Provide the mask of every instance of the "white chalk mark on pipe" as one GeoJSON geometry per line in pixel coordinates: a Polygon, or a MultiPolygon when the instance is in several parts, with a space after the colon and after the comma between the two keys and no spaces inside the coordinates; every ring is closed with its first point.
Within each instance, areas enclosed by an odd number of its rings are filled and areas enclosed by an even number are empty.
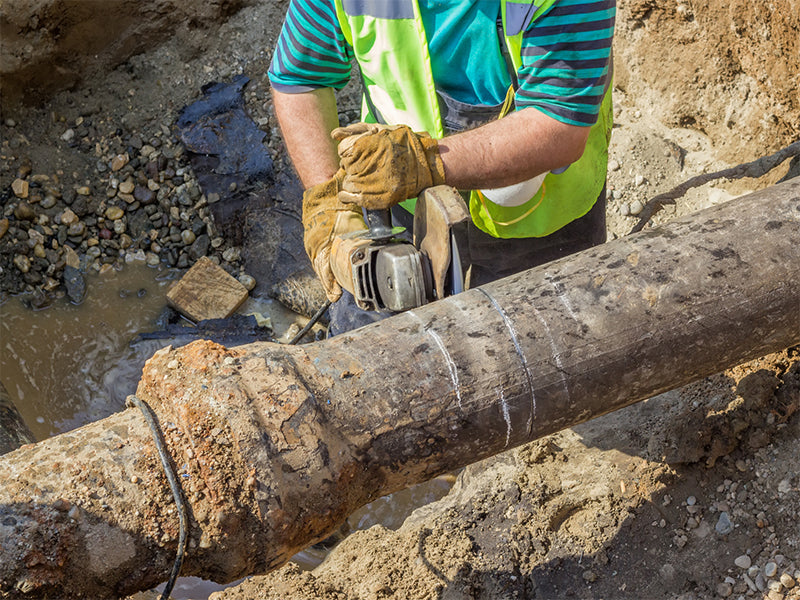
{"type": "Polygon", "coordinates": [[[567,295],[566,295],[564,286],[552,280],[550,274],[546,272],[545,277],[546,281],[551,285],[557,296],[572,318],[577,321],[578,318],[570,301],[567,295]]]}
{"type": "Polygon", "coordinates": [[[558,371],[561,377],[561,382],[567,398],[569,401],[570,394],[565,373],[558,349],[547,322],[535,306],[531,305],[532,310],[542,325],[545,332],[552,351],[552,355],[558,371]]]}
{"type": "Polygon", "coordinates": [[[510,441],[510,437],[512,430],[512,425],[510,417],[509,407],[507,402],[504,396],[504,392],[502,388],[498,389],[498,394],[502,410],[503,416],[507,426],[506,442],[504,447],[508,447],[510,441]]]}
{"type": "Polygon", "coordinates": [[[528,434],[532,432],[532,425],[535,418],[536,406],[536,401],[530,372],[527,361],[522,351],[516,330],[508,317],[496,300],[481,286],[476,289],[485,295],[490,301],[492,305],[502,318],[503,321],[510,334],[512,342],[521,361],[525,372],[528,389],[531,399],[531,411],[526,425],[528,434]]]}
{"type": "Polygon", "coordinates": [[[457,400],[458,405],[460,409],[462,408],[460,388],[458,380],[457,366],[445,346],[440,336],[434,331],[426,327],[423,321],[411,310],[406,312],[413,317],[422,325],[423,329],[434,341],[445,358],[449,370],[451,381],[457,400]]]}

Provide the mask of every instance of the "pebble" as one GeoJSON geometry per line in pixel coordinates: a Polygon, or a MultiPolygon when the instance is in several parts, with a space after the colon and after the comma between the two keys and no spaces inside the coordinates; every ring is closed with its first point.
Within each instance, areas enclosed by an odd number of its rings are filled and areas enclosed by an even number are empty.
{"type": "Polygon", "coordinates": [[[129,179],[120,183],[118,187],[119,192],[123,194],[132,194],[135,188],[134,182],[129,179]]]}
{"type": "Polygon", "coordinates": [[[630,209],[630,205],[627,203],[622,203],[620,207],[619,212],[621,216],[629,216],[631,213],[630,209]]]}
{"type": "Polygon", "coordinates": [[[160,263],[160,259],[158,255],[151,252],[146,253],[146,263],[150,266],[156,266],[160,263]]]}
{"type": "Polygon", "coordinates": [[[636,187],[643,185],[645,181],[645,179],[643,175],[637,174],[634,179],[634,183],[636,187]]]}
{"type": "Polygon", "coordinates": [[[695,505],[697,501],[696,497],[692,495],[687,498],[686,503],[689,506],[693,506],[695,505]]]}
{"type": "Polygon", "coordinates": [[[14,256],[13,262],[17,269],[22,273],[28,273],[30,269],[30,261],[27,256],[19,254],[14,256]]]}
{"type": "Polygon", "coordinates": [[[88,196],[92,193],[91,192],[90,188],[87,186],[80,186],[75,190],[78,195],[84,196],[88,196]]]}
{"type": "Polygon", "coordinates": [[[124,166],[128,164],[129,160],[129,156],[126,154],[117,154],[112,158],[111,163],[111,170],[114,172],[120,171],[124,166]]]}
{"type": "Polygon", "coordinates": [[[31,221],[35,219],[36,215],[34,211],[30,205],[22,201],[14,210],[14,215],[17,219],[27,221],[31,221]]]}
{"type": "Polygon", "coordinates": [[[718,583],[716,590],[718,595],[725,598],[730,596],[733,592],[733,588],[730,584],[726,582],[718,583]]]}
{"type": "Polygon", "coordinates": [[[190,245],[196,240],[196,236],[192,230],[186,229],[181,232],[181,238],[184,245],[190,245]]]}
{"type": "Polygon", "coordinates": [[[244,273],[238,276],[238,280],[248,291],[252,291],[255,287],[257,281],[251,275],[244,273]]]}
{"type": "Polygon", "coordinates": [[[734,562],[736,566],[744,570],[749,569],[752,563],[750,556],[745,554],[736,558],[734,562]]]}
{"type": "Polygon", "coordinates": [[[124,215],[124,211],[120,207],[114,206],[109,206],[105,213],[106,218],[112,221],[119,219],[124,215]]]}
{"type": "Polygon", "coordinates": [[[637,215],[641,213],[644,207],[643,206],[642,202],[638,200],[634,200],[630,205],[630,214],[635,215],[637,215]]]}
{"type": "Polygon", "coordinates": [[[2,238],[8,230],[9,226],[9,220],[6,218],[2,218],[4,219],[0,219],[0,239],[3,239],[2,238]]]}
{"type": "Polygon", "coordinates": [[[75,132],[73,129],[69,128],[62,134],[61,139],[64,141],[68,142],[73,140],[75,136],[75,132]]]}
{"type": "Polygon", "coordinates": [[[611,171],[616,171],[620,169],[620,164],[617,160],[613,159],[610,159],[608,163],[608,169],[611,171]]]}
{"type": "Polygon", "coordinates": [[[796,582],[792,576],[787,573],[783,573],[780,577],[780,581],[783,586],[788,589],[793,588],[796,584],[796,582]]]}
{"type": "Polygon", "coordinates": [[[12,190],[16,197],[24,199],[28,198],[29,192],[29,185],[27,181],[22,179],[16,178],[12,183],[12,190]]]}
{"type": "Polygon", "coordinates": [[[769,578],[774,577],[777,572],[777,564],[771,561],[765,564],[764,571],[764,575],[769,578]]]}
{"type": "Polygon", "coordinates": [[[777,489],[779,493],[783,494],[788,493],[791,489],[791,483],[789,479],[784,479],[779,482],[777,489]]]}
{"type": "Polygon", "coordinates": [[[721,512],[719,518],[715,527],[716,532],[721,535],[726,535],[732,532],[734,528],[733,524],[730,520],[727,512],[721,512]]]}

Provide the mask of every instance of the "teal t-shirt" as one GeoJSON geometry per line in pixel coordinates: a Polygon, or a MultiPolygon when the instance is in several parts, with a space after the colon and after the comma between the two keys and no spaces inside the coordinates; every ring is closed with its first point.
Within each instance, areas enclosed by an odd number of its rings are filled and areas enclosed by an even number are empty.
{"type": "MultiPolygon", "coordinates": [[[[523,33],[521,48],[522,67],[516,73],[519,86],[515,96],[515,109],[534,107],[551,117],[565,123],[590,127],[595,123],[610,75],[611,53],[616,7],[615,0],[558,0],[546,12],[531,23],[523,33]]],[[[496,20],[500,10],[500,0],[417,0],[428,40],[436,88],[457,100],[469,104],[497,105],[504,100],[510,83],[510,76],[499,48],[496,20]]],[[[342,88],[349,81],[353,52],[343,37],[337,16],[334,0],[291,0],[284,25],[276,46],[269,72],[270,83],[275,89],[288,93],[298,93],[321,87],[342,88]]]]}
{"type": "Polygon", "coordinates": [[[438,88],[457,100],[468,104],[495,105],[503,101],[511,83],[505,62],[498,53],[499,41],[496,23],[500,3],[487,1],[479,2],[451,2],[447,0],[418,0],[430,51],[432,72],[438,88]]]}

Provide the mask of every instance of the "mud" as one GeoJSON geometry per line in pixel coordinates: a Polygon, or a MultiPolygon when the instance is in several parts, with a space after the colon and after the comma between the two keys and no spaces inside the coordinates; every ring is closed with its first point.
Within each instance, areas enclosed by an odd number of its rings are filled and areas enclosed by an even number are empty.
{"type": "MultiPolygon", "coordinates": [[[[237,598],[535,598],[574,597],[711,599],[725,597],[796,599],[800,583],[778,586],[782,574],[800,582],[800,479],[797,349],[792,349],[742,366],[466,469],[450,495],[417,511],[398,529],[377,525],[348,537],[313,573],[291,566],[213,596],[219,600],[237,598]],[[742,569],[733,561],[747,555],[752,566],[742,569]]],[[[634,224],[634,205],[692,176],[757,158],[793,141],[800,135],[800,7],[797,0],[660,4],[649,0],[620,0],[617,20],[614,129],[609,176],[609,235],[624,236],[634,224]]],[[[65,180],[79,182],[98,176],[91,150],[80,151],[57,142],[67,126],[86,114],[146,134],[172,123],[180,108],[196,98],[202,85],[244,73],[252,80],[244,94],[247,108],[264,132],[276,173],[290,169],[271,108],[266,73],[286,1],[251,4],[224,22],[190,17],[183,8],[153,14],[177,34],[159,46],[142,25],[126,52],[100,51],[97,65],[75,50],[74,37],[63,35],[66,50],[37,58],[50,45],[30,41],[50,38],[66,8],[45,0],[4,4],[3,49],[2,154],[8,165],[0,173],[4,195],[21,163],[29,160],[40,173],[62,171],[65,180]],[[29,44],[37,59],[8,68],[7,51],[24,58],[17,42],[29,44]],[[7,82],[30,80],[37,86],[16,85],[21,92],[7,95],[7,82]]],[[[773,183],[787,174],[786,164],[760,180],[711,184],[689,194],[655,218],[659,223],[773,183]]],[[[340,95],[340,119],[344,125],[356,118],[357,96],[350,88],[340,95]]],[[[226,14],[239,2],[208,3],[206,10],[226,14]]]]}

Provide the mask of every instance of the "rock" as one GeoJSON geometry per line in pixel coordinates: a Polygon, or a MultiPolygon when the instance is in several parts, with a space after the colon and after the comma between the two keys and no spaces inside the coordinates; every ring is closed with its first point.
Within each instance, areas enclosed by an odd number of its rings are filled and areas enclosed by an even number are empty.
{"type": "Polygon", "coordinates": [[[744,570],[749,569],[752,563],[751,559],[748,555],[744,554],[736,558],[734,562],[736,566],[744,570]]]}
{"type": "Polygon", "coordinates": [[[73,140],[75,136],[75,132],[73,129],[69,128],[62,134],[61,139],[64,141],[68,142],[73,140]]]}
{"type": "Polygon", "coordinates": [[[68,226],[67,232],[68,236],[83,236],[86,231],[86,224],[82,221],[78,221],[68,226]]]}
{"type": "Polygon", "coordinates": [[[621,216],[628,216],[631,214],[630,205],[627,203],[622,203],[620,207],[619,212],[621,216]]]}
{"type": "Polygon", "coordinates": [[[14,214],[17,219],[25,221],[31,221],[36,218],[36,214],[32,207],[25,202],[21,202],[14,210],[14,214]]]}
{"type": "Polygon", "coordinates": [[[783,573],[780,577],[780,583],[787,589],[793,588],[796,584],[796,582],[792,576],[787,573],[783,573]]]}
{"type": "Polygon", "coordinates": [[[111,169],[114,173],[120,170],[129,163],[129,157],[126,152],[126,154],[118,154],[113,157],[111,163],[111,169]]]}
{"type": "Polygon", "coordinates": [[[12,190],[16,197],[24,199],[28,197],[29,191],[29,185],[27,181],[22,179],[16,178],[12,183],[12,190]]]}
{"type": "Polygon", "coordinates": [[[255,288],[256,282],[255,278],[248,274],[244,273],[237,278],[240,283],[249,291],[251,291],[255,288]]]}
{"type": "Polygon", "coordinates": [[[181,237],[183,244],[189,246],[196,240],[196,236],[192,230],[187,229],[181,232],[181,237]]]}
{"type": "Polygon", "coordinates": [[[641,201],[635,199],[630,205],[630,215],[637,215],[641,213],[643,209],[643,205],[641,201]]]}
{"type": "Polygon", "coordinates": [[[721,535],[726,535],[732,532],[734,528],[733,524],[730,520],[727,512],[721,512],[719,518],[715,527],[716,532],[721,535]]]}
{"type": "Polygon", "coordinates": [[[16,268],[22,273],[28,273],[30,269],[30,261],[27,256],[19,254],[14,256],[13,262],[16,268]]]}
{"type": "Polygon", "coordinates": [[[152,203],[155,200],[156,196],[155,192],[147,187],[137,185],[134,190],[133,195],[135,199],[145,205],[152,203]]]}
{"type": "Polygon", "coordinates": [[[638,174],[637,174],[634,179],[634,185],[638,187],[644,184],[645,180],[645,179],[642,175],[638,174]]]}
{"type": "Polygon", "coordinates": [[[120,183],[118,189],[120,193],[125,194],[132,194],[134,190],[135,186],[134,182],[129,179],[120,183]]]}
{"type": "Polygon", "coordinates": [[[88,196],[92,193],[91,192],[90,188],[87,186],[80,186],[75,190],[78,195],[84,196],[88,196]]]}
{"type": "Polygon", "coordinates": [[[582,575],[584,580],[588,583],[592,583],[596,581],[597,579],[597,574],[592,570],[585,570],[582,575]]]}
{"type": "Polygon", "coordinates": [[[732,593],[733,590],[732,585],[726,582],[721,582],[723,583],[718,584],[716,590],[718,595],[725,598],[729,597],[732,593]]]}
{"type": "Polygon", "coordinates": [[[791,483],[789,479],[784,479],[779,482],[777,489],[779,493],[784,494],[788,493],[791,489],[791,483]]]}
{"type": "Polygon", "coordinates": [[[210,238],[206,233],[198,236],[188,250],[189,258],[194,261],[207,254],[210,246],[210,238]]]}
{"type": "Polygon", "coordinates": [[[160,262],[160,258],[156,253],[148,252],[145,259],[147,264],[150,266],[158,266],[160,262]]]}
{"type": "Polygon", "coordinates": [[[765,564],[764,570],[764,574],[767,578],[771,578],[775,576],[777,572],[777,564],[772,561],[765,564]]]}
{"type": "Polygon", "coordinates": [[[109,206],[105,213],[106,218],[110,220],[115,221],[120,218],[124,215],[124,211],[120,207],[114,206],[109,206]]]}
{"type": "Polygon", "coordinates": [[[63,277],[63,282],[68,296],[73,303],[79,304],[84,300],[86,293],[86,284],[82,274],[77,268],[68,265],[64,268],[63,277]]]}
{"type": "Polygon", "coordinates": [[[241,259],[241,250],[237,247],[232,247],[227,249],[223,253],[223,259],[227,262],[235,262],[241,259]]]}
{"type": "Polygon", "coordinates": [[[71,209],[67,208],[61,215],[60,218],[61,224],[69,226],[78,221],[78,217],[71,209]]]}
{"type": "Polygon", "coordinates": [[[611,171],[616,171],[620,169],[620,164],[617,160],[613,159],[610,159],[608,163],[608,170],[611,171]]]}
{"type": "Polygon", "coordinates": [[[0,219],[0,240],[5,235],[8,230],[9,226],[9,222],[8,218],[2,218],[4,219],[0,219]]]}

